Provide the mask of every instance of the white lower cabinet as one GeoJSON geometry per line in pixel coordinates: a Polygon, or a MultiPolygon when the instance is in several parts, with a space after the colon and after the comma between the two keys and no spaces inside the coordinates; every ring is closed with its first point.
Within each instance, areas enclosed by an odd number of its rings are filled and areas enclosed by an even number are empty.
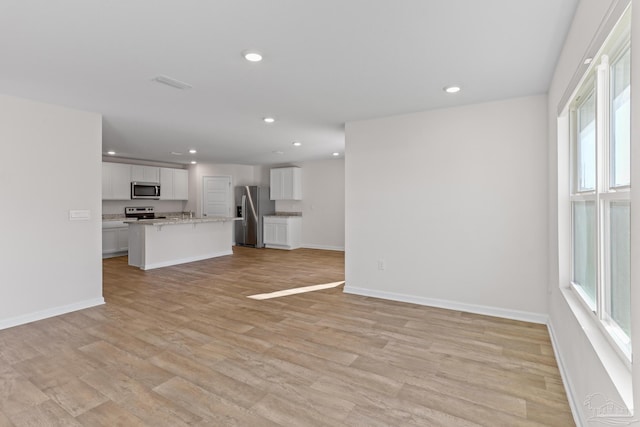
{"type": "Polygon", "coordinates": [[[120,221],[116,221],[112,222],[111,221],[103,223],[102,238],[102,252],[103,258],[122,255],[128,252],[128,226],[120,221]]]}
{"type": "Polygon", "coordinates": [[[281,216],[264,216],[263,221],[264,244],[266,248],[284,249],[288,250],[300,248],[301,246],[302,222],[302,218],[298,216],[289,217],[281,216]]]}

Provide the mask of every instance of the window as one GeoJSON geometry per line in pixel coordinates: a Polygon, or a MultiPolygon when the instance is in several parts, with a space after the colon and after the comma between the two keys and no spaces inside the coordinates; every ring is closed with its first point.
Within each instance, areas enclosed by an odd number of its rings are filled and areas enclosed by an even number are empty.
{"type": "Polygon", "coordinates": [[[571,179],[570,198],[571,202],[572,286],[626,359],[631,359],[630,326],[630,220],[631,207],[630,192],[631,139],[630,134],[630,79],[631,71],[629,31],[624,25],[623,19],[596,58],[570,104],[571,154],[571,179]]]}

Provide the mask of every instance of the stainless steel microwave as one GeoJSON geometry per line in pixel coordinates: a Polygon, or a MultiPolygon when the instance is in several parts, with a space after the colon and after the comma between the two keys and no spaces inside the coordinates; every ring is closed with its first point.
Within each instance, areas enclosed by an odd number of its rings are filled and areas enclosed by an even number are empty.
{"type": "Polygon", "coordinates": [[[142,182],[131,182],[131,199],[152,199],[156,200],[160,199],[160,183],[142,182]]]}

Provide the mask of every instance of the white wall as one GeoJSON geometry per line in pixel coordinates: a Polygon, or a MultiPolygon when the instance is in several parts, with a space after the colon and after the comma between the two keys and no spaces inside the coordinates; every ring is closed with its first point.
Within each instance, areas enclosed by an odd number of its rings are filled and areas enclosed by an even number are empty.
{"type": "Polygon", "coordinates": [[[254,167],[254,178],[256,182],[255,186],[256,185],[267,187],[271,186],[270,185],[270,172],[271,166],[263,165],[259,165],[254,167]]]}
{"type": "Polygon", "coordinates": [[[536,96],[366,121],[346,123],[346,291],[544,322],[546,318],[547,246],[547,150],[546,96],[536,96]]]}
{"type": "Polygon", "coordinates": [[[102,303],[101,224],[101,115],[0,95],[0,148],[11,161],[4,161],[0,173],[0,221],[3,225],[0,249],[0,329],[22,323],[102,303]],[[89,210],[92,217],[87,221],[69,221],[70,209],[89,210]]]}
{"type": "MultiPolygon", "coordinates": [[[[548,95],[549,149],[549,252],[549,325],[553,334],[554,344],[578,425],[587,425],[590,413],[584,403],[590,394],[599,393],[617,403],[628,403],[631,408],[634,397],[631,388],[631,375],[617,356],[613,354],[596,327],[578,323],[571,307],[580,308],[573,301],[570,290],[562,292],[560,288],[568,285],[569,275],[570,249],[566,236],[570,236],[568,204],[558,202],[568,187],[567,178],[558,179],[558,164],[568,164],[568,148],[558,144],[558,106],[576,70],[582,66],[583,56],[606,16],[611,5],[615,5],[617,1],[581,0],[554,74],[548,95]],[[600,358],[595,349],[600,352],[600,358]]],[[[632,83],[632,116],[633,130],[632,151],[635,157],[632,164],[632,198],[637,200],[640,183],[640,177],[637,172],[640,168],[637,145],[640,132],[640,109],[635,108],[636,100],[640,99],[640,86],[632,83]]],[[[637,4],[633,19],[632,39],[632,70],[640,69],[640,9],[637,4]]],[[[640,265],[639,237],[640,216],[637,209],[632,209],[632,266],[640,265]]],[[[640,318],[632,312],[633,351],[636,355],[640,349],[640,318]]],[[[637,269],[632,274],[632,307],[640,307],[640,299],[637,269]]],[[[636,391],[640,385],[640,374],[635,368],[636,391]]],[[[635,407],[639,407],[637,392],[635,407]]]]}
{"type": "Polygon", "coordinates": [[[345,188],[344,159],[330,159],[318,161],[309,161],[296,164],[302,168],[302,185],[303,201],[276,201],[276,211],[281,212],[302,212],[302,247],[335,250],[344,250],[345,228],[345,188]]]}

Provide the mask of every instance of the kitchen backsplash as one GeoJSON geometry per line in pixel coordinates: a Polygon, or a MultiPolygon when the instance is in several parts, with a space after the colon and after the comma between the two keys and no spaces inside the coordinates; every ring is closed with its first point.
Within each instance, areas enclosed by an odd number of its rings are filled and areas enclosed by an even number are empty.
{"type": "Polygon", "coordinates": [[[118,201],[104,200],[102,203],[102,209],[103,219],[105,215],[119,215],[124,216],[125,207],[137,207],[150,206],[154,207],[157,214],[161,212],[181,212],[185,210],[185,201],[152,200],[132,200],[118,201]]]}
{"type": "Polygon", "coordinates": [[[303,212],[303,201],[280,200],[276,200],[275,205],[276,211],[281,212],[303,212]]]}
{"type": "Polygon", "coordinates": [[[302,216],[302,212],[298,212],[282,211],[276,211],[275,214],[275,216],[302,216]]]}

